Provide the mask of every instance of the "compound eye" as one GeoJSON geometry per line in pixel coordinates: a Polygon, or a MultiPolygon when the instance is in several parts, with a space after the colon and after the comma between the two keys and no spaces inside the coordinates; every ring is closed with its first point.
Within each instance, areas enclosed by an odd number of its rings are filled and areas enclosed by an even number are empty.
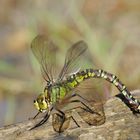
{"type": "Polygon", "coordinates": [[[32,101],[35,103],[36,103],[36,100],[32,101]]]}

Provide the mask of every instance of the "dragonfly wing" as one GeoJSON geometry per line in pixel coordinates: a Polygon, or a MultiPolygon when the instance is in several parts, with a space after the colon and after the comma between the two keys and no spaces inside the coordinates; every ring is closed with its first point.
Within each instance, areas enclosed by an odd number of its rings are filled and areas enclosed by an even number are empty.
{"type": "MultiPolygon", "coordinates": [[[[85,106],[82,106],[82,104],[73,102],[70,102],[76,99],[68,98],[70,99],[66,99],[67,103],[65,103],[65,99],[60,103],[58,104],[57,102],[57,107],[62,110],[65,114],[67,117],[67,113],[71,112],[74,108],[75,110],[81,117],[84,121],[90,125],[94,125],[94,126],[103,124],[105,121],[105,116],[103,106],[103,104],[98,102],[98,103],[92,100],[93,101],[84,102],[84,104],[90,108],[90,112],[85,106]],[[91,111],[92,109],[92,113],[91,111]]],[[[55,117],[55,119],[53,121],[53,126],[55,127],[55,131],[57,127],[57,131],[61,123],[61,118],[58,117],[60,116],[55,117]],[[56,119],[57,120],[60,120],[58,121],[57,122],[56,124],[56,119]]],[[[66,129],[66,125],[68,129],[70,118],[66,117],[65,125],[65,129],[66,129]]]]}
{"type": "Polygon", "coordinates": [[[53,81],[53,77],[52,76],[55,72],[52,71],[56,68],[53,69],[53,68],[56,64],[56,58],[57,46],[50,40],[44,35],[39,35],[37,36],[33,39],[33,40],[31,44],[31,49],[34,55],[37,59],[41,66],[41,68],[42,74],[45,80],[48,81],[53,81]]]}
{"type": "Polygon", "coordinates": [[[61,117],[57,114],[56,113],[52,115],[52,124],[53,128],[55,131],[61,133],[59,132],[63,132],[69,127],[70,123],[70,117],[68,116],[70,112],[68,113],[65,114],[65,119],[63,122],[62,118],[63,117],[61,117]],[[61,126],[61,130],[60,128],[61,126]]]}
{"type": "Polygon", "coordinates": [[[58,79],[59,81],[63,79],[66,75],[78,72],[80,69],[82,65],[83,63],[83,65],[87,65],[88,63],[92,64],[90,63],[91,59],[90,61],[91,58],[88,56],[90,56],[87,50],[88,46],[87,45],[84,41],[80,41],[76,43],[68,49],[66,54],[65,61],[64,65],[58,77],[58,79]],[[87,59],[84,58],[89,58],[89,60],[87,59]]]}
{"type": "Polygon", "coordinates": [[[64,99],[60,100],[57,104],[56,102],[57,109],[58,108],[66,113],[71,110],[74,109],[75,109],[84,121],[90,125],[100,125],[104,123],[105,121],[105,117],[104,110],[103,106],[107,99],[108,93],[106,93],[109,89],[108,85],[105,84],[109,84],[107,82],[103,81],[100,79],[90,79],[84,81],[77,87],[73,90],[68,93],[67,94],[64,99]],[[73,96],[74,95],[76,96],[73,96]]]}
{"type": "Polygon", "coordinates": [[[105,119],[105,115],[104,110],[102,105],[99,105],[101,106],[92,103],[88,103],[92,106],[91,109],[96,113],[92,113],[86,110],[82,109],[81,108],[77,109],[76,110],[80,116],[87,124],[96,126],[99,125],[103,124],[104,123],[106,118],[105,119]]]}
{"type": "Polygon", "coordinates": [[[95,113],[92,113],[86,110],[80,108],[76,109],[76,110],[83,120],[90,125],[94,125],[94,126],[103,124],[105,121],[105,115],[103,106],[106,101],[109,97],[110,96],[109,91],[110,86],[108,82],[101,80],[103,79],[90,79],[82,82],[75,90],[76,93],[80,95],[85,99],[86,99],[91,108],[95,113]]]}
{"type": "Polygon", "coordinates": [[[92,78],[91,79],[87,79],[81,82],[81,83],[73,90],[87,100],[90,101],[92,101],[98,103],[105,103],[108,98],[110,97],[110,93],[109,91],[111,86],[110,83],[109,83],[106,81],[102,79],[92,78]]]}

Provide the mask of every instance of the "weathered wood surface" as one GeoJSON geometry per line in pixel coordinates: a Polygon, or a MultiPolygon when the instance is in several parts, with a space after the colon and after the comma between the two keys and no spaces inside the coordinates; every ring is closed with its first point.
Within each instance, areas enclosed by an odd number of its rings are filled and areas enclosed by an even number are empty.
{"type": "MultiPolygon", "coordinates": [[[[6,126],[0,129],[0,140],[77,140],[75,139],[82,140],[132,140],[140,140],[140,114],[136,115],[133,114],[130,110],[119,98],[113,97],[107,101],[104,107],[106,116],[106,121],[103,125],[97,126],[85,126],[78,128],[72,123],[69,129],[63,133],[59,134],[53,131],[53,129],[51,125],[51,120],[49,120],[49,122],[42,126],[34,130],[30,131],[28,129],[32,127],[36,123],[40,120],[39,119],[35,120],[31,120],[21,123],[8,126],[6,126]]],[[[138,95],[136,97],[140,99],[140,90],[137,90],[132,92],[138,95]]]]}

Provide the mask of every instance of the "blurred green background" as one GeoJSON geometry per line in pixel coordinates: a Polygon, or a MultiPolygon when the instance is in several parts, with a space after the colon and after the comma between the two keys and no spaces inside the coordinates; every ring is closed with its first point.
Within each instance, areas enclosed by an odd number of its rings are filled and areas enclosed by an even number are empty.
{"type": "MultiPolygon", "coordinates": [[[[64,49],[70,46],[70,44],[82,39],[86,41],[92,56],[96,64],[100,68],[104,69],[117,75],[131,90],[140,88],[140,0],[118,0],[114,1],[110,0],[107,1],[103,0],[69,0],[71,1],[62,0],[58,1],[54,0],[0,0],[0,126],[22,121],[34,116],[36,112],[33,106],[33,99],[43,90],[44,84],[40,71],[39,65],[31,53],[30,46],[31,42],[36,35],[40,33],[45,33],[50,36],[56,41],[63,56],[64,56],[64,49]]],[[[63,60],[56,63],[62,64],[63,60]]]]}

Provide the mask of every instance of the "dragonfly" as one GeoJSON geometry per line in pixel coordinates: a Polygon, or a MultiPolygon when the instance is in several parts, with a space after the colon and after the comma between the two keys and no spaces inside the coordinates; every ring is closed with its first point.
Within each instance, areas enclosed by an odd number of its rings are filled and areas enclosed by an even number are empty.
{"type": "Polygon", "coordinates": [[[34,118],[41,113],[46,113],[42,120],[29,130],[34,129],[46,123],[52,114],[52,125],[55,131],[59,133],[63,132],[68,128],[70,124],[70,120],[73,120],[77,127],[81,127],[77,122],[77,120],[73,116],[71,111],[75,109],[80,116],[83,120],[85,122],[90,125],[95,125],[95,126],[103,124],[105,121],[105,116],[104,112],[103,105],[105,101],[105,95],[104,90],[100,87],[98,92],[96,92],[95,85],[99,85],[96,79],[106,79],[103,81],[107,81],[113,84],[117,88],[127,101],[131,110],[136,113],[140,113],[140,102],[132,96],[127,88],[115,75],[101,69],[86,68],[82,69],[78,62],[82,62],[85,58],[86,60],[85,55],[88,49],[86,42],[82,40],[75,43],[67,50],[63,67],[61,69],[57,75],[56,70],[60,68],[56,65],[57,50],[57,46],[54,42],[44,35],[37,35],[33,40],[31,44],[31,49],[34,55],[40,64],[42,75],[45,81],[46,81],[46,85],[42,93],[38,96],[36,100],[34,100],[34,105],[38,112],[34,118]]]}

